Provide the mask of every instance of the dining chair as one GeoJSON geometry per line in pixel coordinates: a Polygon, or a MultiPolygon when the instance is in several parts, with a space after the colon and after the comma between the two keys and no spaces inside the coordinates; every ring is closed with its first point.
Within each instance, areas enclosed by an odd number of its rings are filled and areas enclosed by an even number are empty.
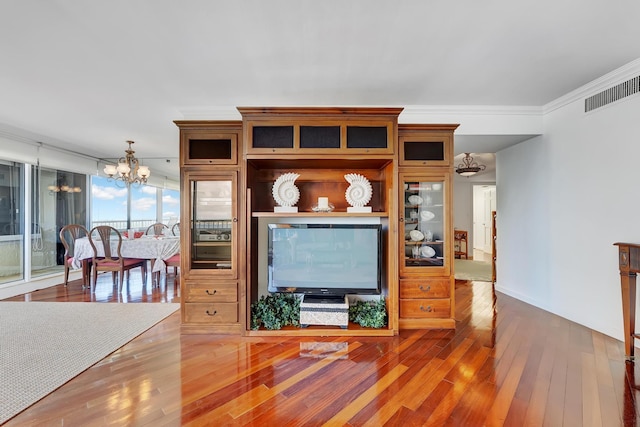
{"type": "Polygon", "coordinates": [[[175,285],[178,281],[178,270],[180,267],[181,260],[181,256],[179,252],[164,261],[167,269],[167,273],[168,273],[168,269],[169,267],[173,267],[174,275],[174,283],[175,285]]]}
{"type": "MultiPolygon", "coordinates": [[[[60,239],[65,249],[64,258],[64,286],[68,285],[69,271],[75,258],[75,241],[79,238],[88,236],[89,232],[85,227],[79,224],[70,224],[62,227],[59,233],[60,239]]],[[[82,260],[82,269],[83,289],[89,282],[89,278],[91,267],[91,262],[88,260],[82,260]]]]}
{"type": "MultiPolygon", "coordinates": [[[[177,284],[178,280],[178,270],[180,266],[180,253],[177,253],[169,258],[164,260],[165,264],[165,274],[169,274],[169,267],[173,267],[174,277],[174,284],[177,284]]],[[[180,233],[179,222],[172,225],[170,229],[173,236],[179,237],[180,233]]],[[[156,276],[152,275],[155,282],[157,278],[157,283],[160,284],[160,274],[158,271],[156,276]]],[[[151,263],[153,270],[153,259],[151,263]]]]}
{"type": "Polygon", "coordinates": [[[122,237],[119,231],[113,227],[104,225],[94,227],[89,234],[89,240],[93,250],[93,256],[92,260],[93,266],[92,282],[94,287],[97,281],[97,275],[98,271],[111,271],[113,275],[113,282],[116,283],[116,275],[119,275],[119,285],[121,289],[124,281],[124,274],[126,270],[128,276],[130,270],[134,268],[140,267],[141,271],[143,284],[146,284],[147,268],[147,259],[125,258],[121,256],[122,237]],[[100,245],[104,251],[104,257],[98,257],[98,250],[96,245],[100,245]],[[112,242],[116,243],[112,248],[112,242]]]}
{"type": "Polygon", "coordinates": [[[158,223],[153,224],[148,227],[145,232],[145,235],[149,235],[151,231],[153,235],[158,236],[164,234],[164,230],[169,228],[166,224],[158,222],[158,223]]]}

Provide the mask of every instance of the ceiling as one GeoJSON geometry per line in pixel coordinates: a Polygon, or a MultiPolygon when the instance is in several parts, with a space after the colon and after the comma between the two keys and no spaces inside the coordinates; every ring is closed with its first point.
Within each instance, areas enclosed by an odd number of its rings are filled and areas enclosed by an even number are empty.
{"type": "MultiPolygon", "coordinates": [[[[172,120],[184,119],[187,111],[219,111],[222,115],[237,114],[235,106],[291,106],[326,105],[391,106],[541,106],[609,72],[640,57],[637,41],[640,37],[640,1],[542,0],[533,1],[487,0],[430,1],[418,0],[321,0],[121,0],[99,1],[73,0],[5,0],[0,3],[0,129],[7,133],[22,134],[39,141],[106,159],[122,156],[128,139],[136,141],[136,153],[158,173],[172,174],[177,172],[178,130],[172,120]]],[[[527,138],[522,136],[466,136],[456,139],[456,152],[492,153],[527,138]]]]}

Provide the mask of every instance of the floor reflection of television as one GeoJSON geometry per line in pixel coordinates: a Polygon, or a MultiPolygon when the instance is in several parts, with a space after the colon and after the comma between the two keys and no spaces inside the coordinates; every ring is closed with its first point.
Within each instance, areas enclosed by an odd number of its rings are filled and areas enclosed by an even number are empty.
{"type": "Polygon", "coordinates": [[[316,295],[380,294],[382,271],[382,227],[378,224],[268,224],[268,292],[291,292],[316,295]]]}

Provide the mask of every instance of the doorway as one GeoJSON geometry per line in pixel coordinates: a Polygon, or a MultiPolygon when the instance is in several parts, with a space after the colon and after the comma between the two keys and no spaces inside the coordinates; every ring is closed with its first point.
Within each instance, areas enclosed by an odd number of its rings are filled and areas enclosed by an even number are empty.
{"type": "Polygon", "coordinates": [[[490,262],[493,248],[492,229],[492,212],[496,210],[496,185],[473,185],[473,226],[471,239],[473,243],[473,260],[490,262]]]}

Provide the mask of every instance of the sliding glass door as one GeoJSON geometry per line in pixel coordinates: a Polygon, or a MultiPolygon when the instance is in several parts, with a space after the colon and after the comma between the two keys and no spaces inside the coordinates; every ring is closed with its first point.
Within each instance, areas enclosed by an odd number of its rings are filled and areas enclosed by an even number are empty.
{"type": "Polygon", "coordinates": [[[23,261],[23,228],[22,213],[24,209],[24,188],[23,165],[18,163],[0,161],[0,284],[24,278],[23,261]]]}
{"type": "Polygon", "coordinates": [[[64,249],[59,238],[59,232],[62,227],[68,224],[79,224],[86,227],[87,207],[87,195],[86,175],[65,171],[49,169],[33,166],[31,176],[31,189],[30,193],[31,229],[30,251],[31,261],[31,276],[34,277],[63,271],[64,249]]]}

